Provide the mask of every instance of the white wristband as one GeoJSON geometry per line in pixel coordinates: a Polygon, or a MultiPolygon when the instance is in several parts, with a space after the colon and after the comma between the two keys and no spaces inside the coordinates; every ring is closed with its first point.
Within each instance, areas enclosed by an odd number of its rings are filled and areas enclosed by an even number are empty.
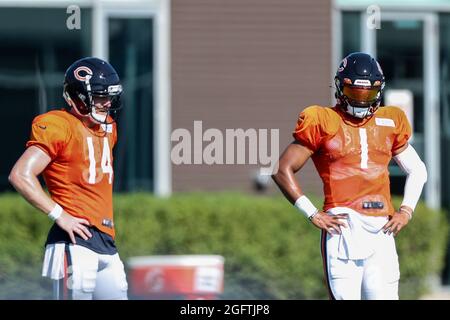
{"type": "Polygon", "coordinates": [[[305,195],[303,195],[297,199],[294,205],[296,207],[309,219],[319,211],[305,195]]]}
{"type": "Polygon", "coordinates": [[[48,215],[49,218],[54,221],[60,217],[63,211],[62,207],[58,204],[56,204],[54,208],[52,210],[48,215]]]}
{"type": "Polygon", "coordinates": [[[401,211],[406,213],[408,216],[410,221],[412,218],[412,212],[411,212],[405,208],[401,206],[399,209],[399,213],[401,211]]]}

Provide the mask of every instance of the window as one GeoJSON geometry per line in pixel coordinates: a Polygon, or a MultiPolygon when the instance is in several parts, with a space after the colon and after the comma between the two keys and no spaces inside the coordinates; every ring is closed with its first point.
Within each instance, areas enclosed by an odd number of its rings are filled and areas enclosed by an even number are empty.
{"type": "Polygon", "coordinates": [[[154,151],[153,98],[153,20],[149,18],[109,18],[109,60],[119,73],[124,87],[123,102],[124,107],[118,120],[119,141],[115,151],[117,161],[115,163],[115,190],[119,191],[148,190],[152,191],[154,186],[154,151]]]}
{"type": "MultiPolygon", "coordinates": [[[[450,208],[450,167],[445,165],[450,157],[450,148],[448,147],[450,144],[450,69],[450,43],[448,40],[450,37],[450,13],[443,13],[439,15],[440,27],[440,75],[441,113],[440,117],[441,123],[441,153],[442,169],[442,202],[445,207],[450,208]]],[[[448,282],[450,282],[450,272],[449,270],[448,282]]]]}
{"type": "Polygon", "coordinates": [[[353,52],[361,51],[361,31],[360,22],[361,12],[342,12],[342,58],[353,52]]]}
{"type": "Polygon", "coordinates": [[[0,102],[3,122],[0,131],[1,137],[11,137],[2,141],[2,149],[8,152],[2,152],[2,159],[0,167],[0,190],[12,189],[7,180],[10,169],[24,150],[25,143],[29,137],[32,119],[37,115],[51,109],[64,107],[65,103],[62,96],[64,73],[68,66],[74,61],[91,53],[91,9],[81,9],[81,29],[69,30],[66,25],[67,14],[65,8],[1,8],[0,13],[0,75],[0,102]]]}

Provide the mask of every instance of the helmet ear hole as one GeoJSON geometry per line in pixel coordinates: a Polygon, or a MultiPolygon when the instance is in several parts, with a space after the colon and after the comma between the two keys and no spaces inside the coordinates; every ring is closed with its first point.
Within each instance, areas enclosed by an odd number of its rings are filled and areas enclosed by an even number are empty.
{"type": "Polygon", "coordinates": [[[65,89],[63,93],[63,98],[64,98],[69,107],[74,108],[76,108],[76,104],[75,102],[70,95],[65,89]]]}

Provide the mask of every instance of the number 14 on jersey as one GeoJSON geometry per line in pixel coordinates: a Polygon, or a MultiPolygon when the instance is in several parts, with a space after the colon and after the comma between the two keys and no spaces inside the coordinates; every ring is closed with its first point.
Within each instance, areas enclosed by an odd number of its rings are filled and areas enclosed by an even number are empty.
{"type": "MultiPolygon", "coordinates": [[[[108,139],[107,137],[103,137],[103,147],[101,161],[101,167],[103,174],[109,174],[109,184],[111,184],[113,176],[113,171],[111,159],[111,154],[108,139]]],[[[96,184],[96,176],[97,172],[96,167],[96,163],[94,145],[92,137],[87,137],[87,141],[89,157],[89,176],[88,180],[89,184],[96,184]]]]}

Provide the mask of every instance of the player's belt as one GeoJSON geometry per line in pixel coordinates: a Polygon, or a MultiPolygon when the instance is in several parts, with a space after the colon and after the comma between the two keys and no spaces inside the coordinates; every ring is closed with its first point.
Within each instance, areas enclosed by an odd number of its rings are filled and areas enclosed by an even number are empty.
{"type": "Polygon", "coordinates": [[[114,225],[113,221],[109,219],[103,219],[102,221],[102,225],[109,228],[113,229],[114,225]]]}
{"type": "Polygon", "coordinates": [[[375,201],[369,202],[369,201],[367,202],[363,202],[363,209],[383,209],[384,207],[384,203],[379,201],[375,201]]]}

